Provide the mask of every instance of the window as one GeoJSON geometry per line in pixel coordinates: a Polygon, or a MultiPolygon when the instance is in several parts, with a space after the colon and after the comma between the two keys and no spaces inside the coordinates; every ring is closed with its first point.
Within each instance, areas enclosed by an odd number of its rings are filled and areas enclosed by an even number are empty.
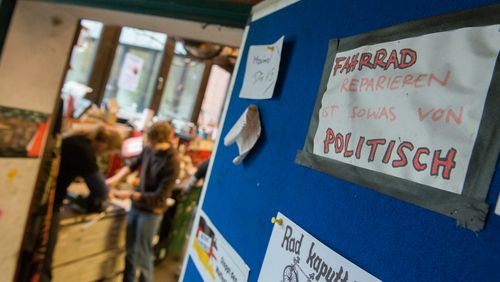
{"type": "Polygon", "coordinates": [[[163,57],[163,52],[167,37],[165,34],[127,27],[123,27],[121,32],[110,75],[106,87],[103,102],[104,104],[110,99],[115,98],[120,106],[120,115],[127,117],[136,116],[149,107],[153,95],[155,91],[157,79],[163,57]]]}
{"type": "Polygon", "coordinates": [[[213,64],[210,74],[198,120],[198,127],[204,132],[211,134],[216,132],[221,116],[231,74],[219,66],[213,64]]]}
{"type": "Polygon", "coordinates": [[[93,89],[87,88],[88,82],[95,58],[101,34],[103,28],[103,24],[99,22],[87,20],[83,20],[80,22],[81,28],[76,45],[73,47],[70,60],[70,67],[66,75],[62,93],[69,94],[81,98],[93,89]]]}
{"type": "Polygon", "coordinates": [[[89,106],[91,102],[98,102],[105,108],[110,100],[116,100],[119,107],[118,117],[129,121],[133,124],[142,119],[144,111],[148,109],[154,110],[159,118],[187,122],[198,123],[201,130],[207,133],[216,133],[226,95],[227,88],[231,74],[222,67],[228,69],[235,63],[230,60],[236,58],[235,49],[228,47],[219,47],[215,53],[202,42],[188,43],[183,39],[167,41],[167,34],[128,27],[106,26],[96,21],[81,20],[82,27],[70,60],[71,68],[67,74],[63,91],[67,89],[74,90],[71,86],[85,94],[75,95],[64,104],[75,105],[66,109],[72,109],[74,118],[89,106]],[[85,97],[89,100],[78,99],[74,96],[85,97]],[[169,56],[164,56],[165,50],[169,50],[169,56]],[[175,47],[171,56],[172,47],[175,41],[175,47]],[[95,60],[97,52],[99,60],[95,60]],[[92,91],[90,95],[83,95],[92,91]],[[210,58],[205,57],[211,54],[210,58]]]}
{"type": "Polygon", "coordinates": [[[178,119],[190,121],[193,113],[193,109],[197,98],[205,67],[205,63],[204,62],[192,59],[179,55],[174,55],[171,65],[158,112],[160,116],[171,119],[178,119]]]}

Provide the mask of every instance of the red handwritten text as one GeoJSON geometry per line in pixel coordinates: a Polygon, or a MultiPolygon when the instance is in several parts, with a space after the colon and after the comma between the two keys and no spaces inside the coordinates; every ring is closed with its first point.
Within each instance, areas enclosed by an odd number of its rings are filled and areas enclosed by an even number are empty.
{"type": "Polygon", "coordinates": [[[322,106],[321,111],[322,118],[323,117],[327,117],[332,116],[335,111],[335,110],[339,109],[339,106],[336,104],[328,104],[330,105],[326,105],[322,106]]]}
{"type": "Polygon", "coordinates": [[[394,168],[400,168],[412,165],[413,169],[419,172],[428,169],[431,176],[437,176],[441,173],[443,179],[449,180],[452,172],[456,165],[455,159],[457,151],[454,147],[450,148],[444,155],[442,150],[438,149],[433,152],[427,147],[420,147],[416,148],[410,141],[401,141],[396,147],[396,140],[390,140],[388,143],[385,138],[371,139],[365,141],[365,137],[362,136],[358,138],[356,146],[350,145],[352,133],[343,134],[338,132],[336,133],[329,127],[325,133],[323,153],[327,155],[330,151],[330,146],[333,145],[335,154],[342,154],[344,158],[349,158],[353,156],[359,160],[363,151],[368,154],[367,162],[381,161],[384,164],[389,164],[394,168]],[[376,160],[376,152],[379,150],[385,150],[382,159],[376,160]],[[428,157],[423,158],[424,155],[428,157]]]}
{"type": "Polygon", "coordinates": [[[396,75],[390,76],[382,75],[378,77],[345,78],[340,88],[340,92],[356,93],[367,92],[388,91],[411,88],[416,89],[426,87],[431,87],[435,85],[445,87],[447,86],[451,75],[451,70],[448,71],[440,76],[432,73],[431,74],[423,73],[418,74],[396,75]]]}
{"type": "Polygon", "coordinates": [[[338,72],[341,74],[347,74],[356,70],[362,71],[364,67],[371,69],[382,68],[383,70],[387,70],[392,66],[393,69],[405,69],[415,64],[417,60],[417,54],[414,50],[405,48],[400,50],[399,53],[394,48],[390,53],[385,49],[383,48],[378,50],[373,54],[369,52],[357,53],[351,56],[345,57],[336,57],[333,73],[334,77],[338,72]]]}
{"type": "Polygon", "coordinates": [[[435,109],[433,108],[429,110],[425,110],[421,107],[418,108],[418,113],[419,119],[421,122],[427,118],[427,117],[433,121],[434,122],[436,122],[443,119],[444,118],[446,124],[447,124],[453,119],[459,126],[462,122],[463,112],[464,108],[460,106],[460,110],[458,112],[453,110],[454,109],[448,108],[447,110],[440,108],[435,109]]]}
{"type": "Polygon", "coordinates": [[[356,106],[352,108],[352,111],[348,118],[354,119],[358,118],[358,119],[362,118],[370,120],[370,119],[375,120],[386,120],[391,122],[395,120],[396,119],[396,115],[393,106],[389,107],[383,106],[385,107],[371,108],[360,108],[356,106]]]}

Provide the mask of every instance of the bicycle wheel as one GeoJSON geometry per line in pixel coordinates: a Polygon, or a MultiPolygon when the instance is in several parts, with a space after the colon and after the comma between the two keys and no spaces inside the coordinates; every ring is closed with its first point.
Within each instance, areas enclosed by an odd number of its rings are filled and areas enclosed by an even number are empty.
{"type": "Polygon", "coordinates": [[[298,282],[298,275],[295,268],[293,266],[289,265],[285,267],[283,273],[283,282],[298,282]]]}

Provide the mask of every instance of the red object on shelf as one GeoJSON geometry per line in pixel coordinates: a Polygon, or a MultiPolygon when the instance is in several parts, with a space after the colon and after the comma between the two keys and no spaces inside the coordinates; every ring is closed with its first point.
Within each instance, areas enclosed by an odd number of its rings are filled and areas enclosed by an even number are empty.
{"type": "Polygon", "coordinates": [[[121,152],[122,156],[125,158],[133,157],[137,156],[142,152],[143,146],[143,139],[142,135],[137,137],[132,137],[125,140],[122,145],[121,152]]]}
{"type": "Polygon", "coordinates": [[[27,156],[30,157],[39,157],[41,154],[42,150],[42,146],[44,142],[48,129],[48,125],[50,121],[50,119],[46,119],[48,120],[44,123],[39,124],[36,132],[31,141],[27,147],[27,156]]]}
{"type": "Polygon", "coordinates": [[[106,177],[110,177],[117,173],[124,165],[124,163],[120,155],[121,154],[114,154],[109,160],[108,167],[106,175],[106,177]]]}
{"type": "Polygon", "coordinates": [[[74,97],[71,95],[69,95],[67,105],[66,116],[64,117],[69,118],[73,118],[74,102],[74,97]]]}
{"type": "Polygon", "coordinates": [[[198,166],[199,165],[204,161],[209,158],[210,158],[212,151],[198,150],[188,150],[186,153],[191,159],[194,166],[198,166]]]}
{"type": "Polygon", "coordinates": [[[141,131],[134,130],[130,133],[130,137],[136,137],[143,136],[143,132],[141,131]]]}

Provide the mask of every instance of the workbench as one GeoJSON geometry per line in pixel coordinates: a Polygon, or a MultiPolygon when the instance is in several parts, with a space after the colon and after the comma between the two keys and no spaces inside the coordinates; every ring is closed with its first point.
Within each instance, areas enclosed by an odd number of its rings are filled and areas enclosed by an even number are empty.
{"type": "Polygon", "coordinates": [[[54,253],[53,266],[53,282],[65,282],[70,281],[74,282],[107,281],[119,281],[124,268],[125,252],[125,239],[127,220],[126,202],[124,207],[123,203],[114,199],[104,213],[92,214],[79,214],[73,211],[68,205],[64,205],[61,209],[58,237],[54,253]]]}

